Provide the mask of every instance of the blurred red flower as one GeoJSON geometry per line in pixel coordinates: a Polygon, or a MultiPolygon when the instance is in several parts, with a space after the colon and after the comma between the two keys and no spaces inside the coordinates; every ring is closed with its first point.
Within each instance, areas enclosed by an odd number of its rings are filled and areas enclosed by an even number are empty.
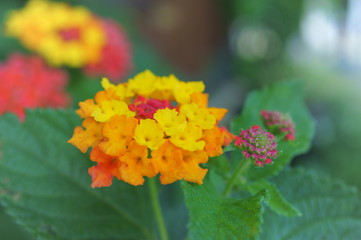
{"type": "Polygon", "coordinates": [[[111,79],[116,82],[120,80],[130,70],[132,66],[130,45],[127,38],[120,25],[113,21],[109,20],[104,20],[102,21],[107,41],[103,47],[101,56],[99,62],[91,64],[85,65],[85,74],[92,76],[105,76],[111,79]]]}
{"type": "Polygon", "coordinates": [[[61,70],[48,67],[39,56],[25,56],[17,53],[10,56],[6,63],[0,63],[0,115],[9,112],[16,114],[21,119],[23,119],[25,115],[25,109],[29,108],[46,107],[65,107],[68,105],[70,98],[64,89],[68,81],[67,74],[61,70]]]}

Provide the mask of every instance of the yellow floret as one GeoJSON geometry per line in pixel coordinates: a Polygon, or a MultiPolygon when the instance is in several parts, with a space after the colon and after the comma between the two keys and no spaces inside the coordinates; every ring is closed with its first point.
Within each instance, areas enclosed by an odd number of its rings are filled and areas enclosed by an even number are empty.
{"type": "Polygon", "coordinates": [[[122,100],[126,98],[126,89],[124,85],[122,84],[115,85],[109,82],[110,81],[106,78],[103,78],[101,82],[102,87],[106,90],[110,89],[109,88],[114,90],[115,94],[122,100]]]}
{"type": "Polygon", "coordinates": [[[157,82],[159,77],[158,77],[148,70],[145,71],[140,73],[136,75],[133,79],[129,79],[128,83],[127,84],[127,96],[132,97],[130,96],[139,95],[146,97],[150,95],[155,89],[156,85],[156,81],[157,82]]]}
{"type": "Polygon", "coordinates": [[[101,84],[104,89],[105,90],[106,90],[111,87],[115,87],[115,85],[111,83],[110,83],[109,79],[104,77],[103,79],[102,77],[101,84]]]}
{"type": "Polygon", "coordinates": [[[154,120],[150,119],[142,119],[138,125],[135,130],[134,138],[138,144],[139,144],[143,146],[147,146],[149,149],[154,150],[164,143],[164,133],[162,129],[154,120]]]}
{"type": "Polygon", "coordinates": [[[206,108],[199,108],[196,104],[192,103],[193,104],[186,104],[181,106],[180,111],[181,114],[185,115],[188,121],[193,123],[203,129],[211,129],[216,124],[216,120],[215,116],[210,113],[209,112],[206,108]]]}
{"type": "Polygon", "coordinates": [[[160,109],[154,114],[154,118],[165,132],[168,136],[171,136],[179,132],[180,132],[184,131],[187,126],[187,122],[184,116],[182,115],[178,115],[178,114],[177,110],[173,109],[165,108],[167,109],[160,109]]]}
{"type": "Polygon", "coordinates": [[[96,108],[95,108],[91,114],[91,115],[96,121],[101,122],[106,122],[110,120],[113,116],[118,115],[124,115],[130,117],[134,117],[135,113],[129,110],[128,106],[125,102],[121,101],[113,100],[106,100],[101,102],[100,103],[96,108]]]}
{"type": "Polygon", "coordinates": [[[192,151],[202,150],[205,146],[205,142],[203,140],[199,140],[202,138],[203,132],[202,134],[202,129],[193,124],[188,124],[186,128],[183,132],[179,132],[173,135],[170,139],[171,142],[175,145],[185,150],[192,151]]]}
{"type": "Polygon", "coordinates": [[[178,83],[180,82],[176,76],[172,74],[168,76],[163,76],[158,78],[160,79],[156,82],[156,88],[159,90],[173,90],[178,83]]]}
{"type": "Polygon", "coordinates": [[[164,76],[158,77],[158,79],[155,83],[155,89],[150,96],[150,98],[163,99],[170,101],[175,101],[174,92],[175,87],[176,87],[179,82],[179,81],[174,75],[170,75],[168,76],[164,76]]]}
{"type": "Polygon", "coordinates": [[[174,94],[176,101],[182,104],[185,104],[190,102],[191,100],[191,95],[194,93],[200,93],[204,91],[205,87],[204,83],[201,81],[195,82],[197,81],[193,82],[178,82],[178,83],[174,89],[174,94]]]}

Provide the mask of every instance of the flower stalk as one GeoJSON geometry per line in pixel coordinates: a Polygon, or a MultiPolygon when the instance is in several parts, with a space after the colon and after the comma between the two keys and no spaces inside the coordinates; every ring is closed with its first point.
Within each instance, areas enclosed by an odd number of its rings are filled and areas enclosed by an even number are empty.
{"type": "Polygon", "coordinates": [[[251,163],[252,162],[247,159],[242,159],[239,163],[235,170],[227,182],[225,187],[222,193],[223,196],[226,197],[230,194],[237,179],[240,175],[245,173],[248,169],[250,167],[251,163]]]}
{"type": "Polygon", "coordinates": [[[151,200],[152,206],[155,216],[159,233],[160,237],[161,240],[166,240],[170,239],[168,237],[167,231],[164,220],[160,205],[157,187],[155,178],[151,178],[149,182],[149,187],[151,200]]]}

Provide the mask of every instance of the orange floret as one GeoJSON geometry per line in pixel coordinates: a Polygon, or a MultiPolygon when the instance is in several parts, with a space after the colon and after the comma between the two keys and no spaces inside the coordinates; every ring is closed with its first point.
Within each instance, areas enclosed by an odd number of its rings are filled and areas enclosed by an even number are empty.
{"type": "Polygon", "coordinates": [[[102,135],[106,139],[99,144],[99,148],[105,153],[109,155],[115,156],[119,156],[123,154],[126,150],[128,145],[133,138],[134,130],[138,122],[135,118],[124,116],[125,115],[119,116],[118,115],[111,118],[110,122],[105,123],[102,129],[102,135]]]}
{"type": "Polygon", "coordinates": [[[208,94],[202,93],[193,93],[191,96],[191,101],[196,104],[200,107],[207,107],[208,105],[208,94]]]}
{"type": "Polygon", "coordinates": [[[160,173],[160,180],[162,184],[168,184],[178,180],[182,179],[180,167],[182,163],[182,150],[171,143],[168,140],[156,150],[152,152],[152,162],[155,170],[160,173]]]}
{"type": "Polygon", "coordinates": [[[204,139],[206,143],[205,147],[205,151],[206,151],[209,157],[212,157],[221,155],[223,152],[222,147],[224,140],[224,134],[220,129],[219,127],[215,126],[212,129],[208,130],[204,130],[204,139]]]}
{"type": "Polygon", "coordinates": [[[114,157],[106,154],[99,149],[99,147],[96,147],[92,149],[90,153],[90,160],[91,160],[98,163],[106,163],[114,159],[114,157]]]}
{"type": "Polygon", "coordinates": [[[91,114],[94,110],[96,108],[96,104],[95,104],[93,99],[88,99],[82,102],[79,102],[79,107],[81,108],[77,110],[76,113],[82,118],[87,118],[91,116],[91,114]]]}
{"type": "Polygon", "coordinates": [[[211,114],[215,116],[217,121],[221,121],[225,115],[228,111],[227,109],[221,108],[208,108],[208,110],[211,114]]]}
{"type": "Polygon", "coordinates": [[[112,180],[114,176],[114,172],[116,172],[118,168],[119,163],[115,161],[115,162],[98,163],[97,165],[90,168],[88,170],[89,176],[90,174],[92,178],[92,182],[91,186],[92,188],[99,187],[107,187],[111,185],[112,184],[112,180]]]}
{"type": "Polygon", "coordinates": [[[82,126],[85,128],[79,127],[75,127],[73,136],[68,142],[72,144],[78,148],[81,152],[85,153],[88,149],[89,147],[93,147],[95,146],[101,141],[102,137],[101,129],[103,124],[96,121],[92,118],[87,118],[83,121],[82,126]]]}
{"type": "Polygon", "coordinates": [[[197,183],[202,185],[202,180],[207,172],[207,169],[203,169],[198,165],[201,163],[205,163],[209,160],[207,154],[203,151],[199,151],[193,152],[180,149],[167,140],[158,150],[152,152],[152,160],[155,169],[160,172],[160,180],[162,184],[168,184],[178,180],[184,179],[188,181],[197,183]]]}
{"type": "Polygon", "coordinates": [[[119,168],[121,177],[122,177],[123,181],[127,182],[135,186],[144,184],[144,180],[143,176],[154,177],[156,174],[150,159],[148,157],[148,151],[147,147],[139,145],[134,140],[130,144],[128,149],[124,155],[120,158],[122,163],[121,167],[119,168]]]}
{"type": "Polygon", "coordinates": [[[111,87],[109,88],[105,89],[107,90],[99,91],[100,92],[96,93],[95,98],[94,98],[97,104],[101,103],[103,101],[117,100],[121,100],[119,96],[116,93],[115,89],[111,87]]]}
{"type": "Polygon", "coordinates": [[[92,178],[92,182],[91,187],[95,188],[96,187],[106,187],[111,185],[113,177],[115,176],[119,179],[121,179],[120,175],[118,170],[121,164],[121,163],[117,157],[113,157],[105,154],[98,148],[93,148],[90,154],[90,156],[91,160],[97,162],[97,165],[90,168],[89,168],[88,172],[91,176],[92,178]]]}
{"type": "Polygon", "coordinates": [[[224,140],[222,145],[225,146],[227,146],[236,139],[236,135],[235,135],[228,131],[230,130],[226,129],[228,128],[222,127],[219,129],[223,132],[224,136],[224,140]]]}
{"type": "Polygon", "coordinates": [[[205,163],[208,161],[208,157],[206,153],[203,151],[191,152],[187,151],[183,151],[183,171],[182,175],[183,175],[185,180],[191,182],[193,182],[199,184],[203,184],[203,179],[208,171],[208,169],[204,169],[199,166],[200,163],[205,163]]]}

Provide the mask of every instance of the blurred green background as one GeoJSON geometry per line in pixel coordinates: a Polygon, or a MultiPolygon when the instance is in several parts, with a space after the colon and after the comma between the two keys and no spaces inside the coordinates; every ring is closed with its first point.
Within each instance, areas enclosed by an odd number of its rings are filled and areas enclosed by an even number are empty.
{"type": "MultiPolygon", "coordinates": [[[[228,124],[231,118],[242,110],[242,103],[249,91],[275,82],[293,80],[303,83],[307,103],[316,121],[316,133],[312,149],[308,154],[296,158],[292,164],[321,171],[361,188],[361,159],[360,155],[361,139],[361,14],[361,2],[357,0],[230,0],[224,1],[218,0],[131,0],[127,1],[111,0],[96,1],[72,0],[67,2],[77,5],[84,5],[100,16],[118,21],[128,34],[132,45],[134,66],[129,76],[145,69],[150,69],[158,75],[174,73],[182,80],[204,80],[207,86],[206,90],[211,96],[210,105],[229,108],[230,112],[224,123],[228,124]]],[[[78,101],[92,96],[100,87],[98,81],[88,81],[76,70],[69,70],[71,79],[69,90],[73,97],[74,107],[78,101]]],[[[31,239],[0,209],[0,238],[4,240],[11,239],[31,239]]],[[[13,52],[27,52],[16,40],[5,37],[1,28],[0,43],[0,60],[4,61],[13,52]]],[[[9,10],[22,7],[27,1],[13,0],[2,0],[0,4],[0,16],[3,23],[9,10]]],[[[173,199],[163,199],[165,204],[181,198],[176,191],[173,199]]],[[[163,191],[174,191],[166,186],[163,191]]],[[[180,206],[178,212],[187,211],[180,206]]],[[[178,233],[181,237],[185,233],[178,233]]]]}

